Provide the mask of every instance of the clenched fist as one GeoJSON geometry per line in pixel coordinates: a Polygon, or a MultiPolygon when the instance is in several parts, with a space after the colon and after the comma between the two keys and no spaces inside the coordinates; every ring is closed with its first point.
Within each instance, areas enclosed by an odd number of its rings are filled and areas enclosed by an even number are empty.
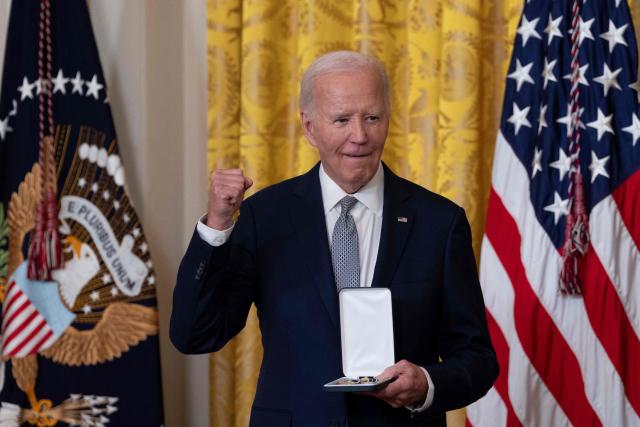
{"type": "Polygon", "coordinates": [[[212,173],[209,192],[207,226],[217,230],[224,230],[230,227],[233,223],[233,217],[240,207],[246,190],[253,184],[252,180],[244,175],[241,169],[217,169],[212,173]]]}

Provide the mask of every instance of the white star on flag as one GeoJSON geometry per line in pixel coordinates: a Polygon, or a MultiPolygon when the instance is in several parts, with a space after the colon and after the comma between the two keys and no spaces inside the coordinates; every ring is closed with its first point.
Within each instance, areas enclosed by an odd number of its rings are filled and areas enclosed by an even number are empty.
{"type": "Polygon", "coordinates": [[[521,110],[519,108],[515,102],[513,104],[513,112],[511,116],[507,121],[511,123],[515,126],[515,132],[516,136],[522,126],[531,127],[531,124],[527,118],[527,115],[529,111],[530,107],[528,106],[521,110]]]}
{"type": "Polygon", "coordinates": [[[609,31],[600,35],[600,37],[608,41],[609,52],[611,53],[617,44],[621,44],[627,47],[627,44],[623,37],[623,34],[628,25],[629,24],[625,24],[617,29],[612,20],[609,20],[609,31]]]}
{"type": "Polygon", "coordinates": [[[36,90],[36,95],[39,95],[42,91],[43,88],[42,81],[41,79],[37,79],[34,81],[34,85],[36,90]]]}
{"type": "Polygon", "coordinates": [[[151,275],[149,276],[147,281],[149,285],[154,285],[156,281],[155,276],[151,275]]]}
{"type": "Polygon", "coordinates": [[[139,237],[141,233],[140,228],[137,227],[132,230],[132,232],[133,236],[137,238],[138,237],[139,237]]]}
{"type": "Polygon", "coordinates": [[[8,124],[9,117],[8,116],[3,119],[0,119],[0,140],[4,140],[6,136],[6,133],[13,131],[13,130],[8,124]]]}
{"type": "Polygon", "coordinates": [[[637,141],[639,137],[640,139],[640,121],[635,113],[633,113],[632,116],[632,124],[622,129],[624,131],[632,135],[633,141],[632,146],[633,144],[634,148],[637,141]]]}
{"type": "Polygon", "coordinates": [[[605,116],[603,112],[598,108],[598,118],[594,121],[587,124],[588,126],[597,130],[597,139],[599,142],[602,136],[603,136],[605,132],[609,132],[614,135],[614,131],[611,125],[613,114],[605,116]]]}
{"type": "Polygon", "coordinates": [[[553,68],[554,68],[557,61],[558,60],[554,60],[550,62],[549,63],[546,57],[544,61],[544,65],[542,75],[544,79],[543,86],[545,90],[549,81],[557,82],[557,80],[553,73],[553,68]]]}
{"type": "Polygon", "coordinates": [[[99,299],[99,292],[95,290],[90,294],[90,296],[91,300],[95,302],[96,301],[99,299]]]}
{"type": "Polygon", "coordinates": [[[516,91],[519,91],[523,83],[526,82],[532,84],[534,83],[534,81],[529,74],[530,71],[533,65],[533,61],[523,67],[518,59],[516,59],[516,70],[507,76],[517,81],[517,87],[516,91]]]}
{"type": "Polygon", "coordinates": [[[104,272],[101,279],[103,284],[107,284],[111,282],[112,280],[111,276],[109,274],[105,273],[104,272]]]}
{"type": "Polygon", "coordinates": [[[86,179],[83,177],[81,177],[78,181],[78,185],[80,188],[84,188],[86,185],[86,179]]]}
{"type": "MultiPolygon", "coordinates": [[[[571,117],[572,115],[569,106],[567,106],[567,111],[566,115],[556,120],[557,123],[565,124],[567,127],[567,137],[571,136],[571,117]]],[[[580,120],[578,124],[579,128],[582,129],[587,129],[584,125],[581,120],[580,120]]],[[[583,113],[584,109],[585,108],[580,108],[579,111],[579,116],[581,117],[583,113]]]]}
{"type": "Polygon", "coordinates": [[[606,63],[604,63],[603,75],[594,78],[593,80],[603,85],[604,95],[607,96],[608,92],[611,87],[615,87],[616,89],[621,90],[621,88],[617,81],[618,76],[622,70],[622,68],[619,68],[614,71],[610,70],[606,63]]]}
{"type": "Polygon", "coordinates": [[[116,286],[113,286],[111,289],[110,294],[111,292],[112,297],[114,297],[118,294],[118,290],[116,286]]]}
{"type": "Polygon", "coordinates": [[[543,151],[537,147],[535,147],[534,150],[534,157],[532,161],[532,178],[534,178],[537,173],[538,172],[542,172],[542,166],[541,164],[543,151]]]}
{"type": "Polygon", "coordinates": [[[85,313],[83,314],[88,314],[92,311],[90,306],[87,304],[85,304],[82,309],[82,311],[85,313]]]}
{"type": "Polygon", "coordinates": [[[60,92],[63,94],[66,94],[66,89],[65,85],[67,84],[70,79],[69,78],[65,78],[62,69],[59,69],[58,73],[57,73],[56,77],[53,78],[52,81],[54,85],[53,90],[53,94],[60,92]]]}
{"type": "Polygon", "coordinates": [[[543,128],[547,126],[546,117],[545,117],[547,109],[547,105],[542,105],[540,110],[539,121],[538,134],[540,134],[543,128]]]}
{"type": "Polygon", "coordinates": [[[143,254],[147,252],[148,250],[148,244],[147,246],[146,242],[143,242],[139,247],[140,250],[143,254]]]}
{"type": "Polygon", "coordinates": [[[585,39],[595,40],[593,36],[590,29],[596,19],[594,18],[584,22],[580,16],[579,23],[579,47],[585,39]]]}
{"type": "Polygon", "coordinates": [[[554,192],[554,203],[551,204],[544,207],[544,211],[552,212],[554,215],[554,224],[557,224],[561,216],[568,215],[569,199],[562,200],[558,192],[554,192]]]}
{"type": "Polygon", "coordinates": [[[562,181],[565,175],[570,171],[571,167],[571,160],[572,160],[571,156],[567,156],[563,150],[559,147],[559,159],[549,164],[549,166],[557,169],[559,173],[559,180],[562,181]]]}
{"type": "Polygon", "coordinates": [[[34,84],[30,84],[26,76],[23,79],[22,85],[17,88],[21,95],[20,100],[21,101],[22,101],[26,98],[34,99],[33,98],[33,94],[32,92],[35,85],[34,84]]]}
{"type": "Polygon", "coordinates": [[[98,184],[94,182],[91,187],[91,191],[95,193],[98,191],[98,184]]]}
{"type": "Polygon", "coordinates": [[[48,93],[48,90],[50,86],[50,82],[48,80],[44,79],[39,79],[35,80],[34,85],[36,89],[36,95],[38,95],[43,92],[48,93]]]}
{"type": "Polygon", "coordinates": [[[597,155],[592,150],[591,155],[592,160],[589,169],[591,172],[591,183],[593,183],[598,176],[601,175],[607,178],[610,178],[605,168],[606,162],[609,160],[610,156],[606,156],[600,159],[598,159],[597,155]]]}
{"type": "Polygon", "coordinates": [[[637,98],[637,102],[640,103],[640,81],[637,81],[633,83],[628,85],[628,87],[636,91],[637,98]]]}
{"type": "Polygon", "coordinates": [[[9,116],[14,116],[17,114],[18,110],[18,105],[16,100],[14,98],[12,101],[12,109],[9,113],[9,116]]]}
{"type": "Polygon", "coordinates": [[[79,70],[76,74],[75,78],[71,80],[71,82],[73,86],[72,90],[72,94],[74,93],[78,93],[83,96],[83,85],[84,81],[82,79],[79,70]]]}
{"type": "Polygon", "coordinates": [[[530,37],[535,37],[533,38],[541,39],[540,35],[535,29],[536,25],[540,18],[536,18],[529,22],[525,15],[523,15],[521,24],[517,31],[517,33],[521,35],[522,39],[522,46],[524,47],[530,37]]]}
{"type": "MultiPolygon", "coordinates": [[[[586,78],[586,72],[589,67],[589,64],[585,64],[579,68],[579,84],[586,86],[590,86],[588,81],[586,78]]],[[[571,74],[567,74],[563,76],[564,79],[569,80],[571,79],[571,74]]]]}
{"type": "Polygon", "coordinates": [[[105,86],[103,85],[98,83],[97,79],[97,75],[94,74],[91,81],[89,82],[85,82],[88,88],[86,93],[85,96],[89,96],[92,95],[96,100],[100,97],[99,96],[98,92],[105,86]]]}
{"type": "Polygon", "coordinates": [[[549,14],[548,24],[544,31],[548,36],[548,45],[550,45],[552,41],[554,36],[561,38],[563,37],[559,27],[562,20],[562,15],[555,19],[552,19],[552,15],[549,14]]]}

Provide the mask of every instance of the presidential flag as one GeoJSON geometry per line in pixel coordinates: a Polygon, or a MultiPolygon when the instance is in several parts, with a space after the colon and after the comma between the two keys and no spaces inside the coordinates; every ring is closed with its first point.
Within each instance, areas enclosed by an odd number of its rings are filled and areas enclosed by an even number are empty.
{"type": "Polygon", "coordinates": [[[519,26],[507,79],[502,119],[497,138],[485,235],[482,243],[480,272],[490,330],[501,368],[500,375],[488,395],[468,408],[468,423],[474,426],[640,426],[640,133],[640,85],[637,74],[637,45],[628,5],[624,0],[527,0],[519,26]]]}
{"type": "Polygon", "coordinates": [[[112,121],[107,88],[101,68],[85,0],[17,0],[12,3],[0,96],[0,297],[1,305],[0,426],[55,425],[95,426],[113,425],[160,426],[163,422],[158,339],[158,318],[155,290],[155,274],[144,232],[125,188],[125,175],[112,121]]]}

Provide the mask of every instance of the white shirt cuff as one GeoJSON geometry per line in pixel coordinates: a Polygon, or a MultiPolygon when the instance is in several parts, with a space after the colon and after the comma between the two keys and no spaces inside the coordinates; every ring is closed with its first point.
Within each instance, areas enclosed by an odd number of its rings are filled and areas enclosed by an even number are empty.
{"type": "Polygon", "coordinates": [[[235,224],[228,228],[222,231],[214,229],[206,225],[206,221],[207,215],[205,214],[201,216],[197,224],[197,231],[200,238],[210,245],[214,247],[218,247],[222,245],[227,242],[230,236],[235,224]]]}
{"type": "Polygon", "coordinates": [[[428,389],[426,398],[424,402],[421,406],[414,405],[405,407],[413,412],[422,412],[429,408],[433,402],[434,396],[434,386],[432,380],[430,376],[425,368],[420,366],[426,377],[428,384],[428,389]]]}

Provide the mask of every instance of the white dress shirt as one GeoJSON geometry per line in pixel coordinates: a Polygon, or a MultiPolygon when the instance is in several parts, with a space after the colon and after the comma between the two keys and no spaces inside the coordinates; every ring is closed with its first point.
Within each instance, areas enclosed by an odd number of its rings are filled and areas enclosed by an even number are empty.
{"type": "Polygon", "coordinates": [[[382,226],[382,216],[384,193],[384,172],[381,164],[371,180],[356,193],[348,194],[337,185],[326,173],[321,164],[319,175],[325,217],[329,244],[331,245],[333,230],[341,212],[340,200],[349,194],[359,200],[350,211],[356,225],[358,236],[359,259],[360,265],[360,287],[370,287],[372,283],[377,257],[382,226]]]}
{"type": "MultiPolygon", "coordinates": [[[[384,195],[384,171],[381,163],[373,178],[357,192],[349,195],[354,197],[359,201],[349,210],[357,227],[360,264],[360,287],[371,287],[375,269],[382,227],[382,218],[384,195]]],[[[319,173],[321,190],[329,244],[331,244],[333,231],[341,210],[339,201],[348,194],[335,183],[326,173],[324,169],[320,164],[319,173]]],[[[233,229],[233,224],[230,228],[221,231],[206,226],[206,214],[198,220],[197,229],[199,236],[206,242],[215,247],[220,246],[227,241],[233,229]]],[[[424,404],[418,407],[411,407],[407,409],[419,412],[426,410],[432,404],[434,393],[434,386],[428,372],[422,368],[429,385],[427,396],[424,404]]]]}

